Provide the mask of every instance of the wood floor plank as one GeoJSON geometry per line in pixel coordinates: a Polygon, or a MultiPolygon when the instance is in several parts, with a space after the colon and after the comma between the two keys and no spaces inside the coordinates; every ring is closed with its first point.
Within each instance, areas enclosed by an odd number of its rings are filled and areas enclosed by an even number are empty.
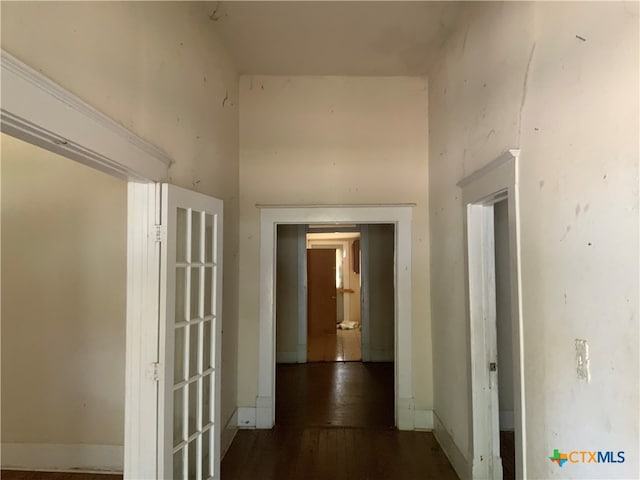
{"type": "Polygon", "coordinates": [[[123,475],[119,474],[91,473],[69,472],[52,472],[30,471],[6,470],[0,470],[0,478],[3,480],[123,480],[123,475]]]}
{"type": "Polygon", "coordinates": [[[419,480],[426,479],[453,480],[458,478],[431,432],[400,432],[394,429],[394,364],[364,364],[360,362],[343,363],[314,363],[295,365],[278,365],[276,371],[276,427],[271,430],[240,430],[222,463],[222,476],[224,480],[301,480],[419,480]]]}

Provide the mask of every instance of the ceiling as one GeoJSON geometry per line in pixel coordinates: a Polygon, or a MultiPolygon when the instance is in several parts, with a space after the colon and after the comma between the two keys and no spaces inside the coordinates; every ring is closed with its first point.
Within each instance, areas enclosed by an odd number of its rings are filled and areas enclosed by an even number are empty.
{"type": "Polygon", "coordinates": [[[207,4],[209,18],[215,22],[218,33],[241,74],[290,75],[360,75],[364,76],[425,75],[435,55],[452,29],[460,9],[458,2],[398,1],[229,1],[207,4]]]}

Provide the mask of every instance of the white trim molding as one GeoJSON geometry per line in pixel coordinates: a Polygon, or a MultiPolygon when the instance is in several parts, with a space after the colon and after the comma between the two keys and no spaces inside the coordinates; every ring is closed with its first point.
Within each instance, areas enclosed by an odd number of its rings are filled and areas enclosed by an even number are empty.
{"type": "Polygon", "coordinates": [[[238,429],[238,409],[236,408],[231,416],[227,422],[221,434],[221,459],[224,457],[237,433],[238,429]]]}
{"type": "Polygon", "coordinates": [[[125,394],[125,479],[152,478],[157,477],[156,442],[148,440],[157,438],[158,400],[158,384],[149,370],[158,362],[159,271],[160,259],[160,248],[158,243],[151,240],[151,234],[154,230],[154,225],[159,224],[160,184],[128,182],[127,257],[127,304],[125,394]]]}
{"type": "Polygon", "coordinates": [[[441,421],[436,412],[433,412],[434,427],[433,432],[440,446],[449,460],[457,474],[461,480],[468,480],[472,479],[471,464],[467,457],[458,447],[454,440],[441,421]]]}
{"type": "Polygon", "coordinates": [[[261,208],[260,223],[260,307],[258,386],[258,395],[256,399],[256,427],[270,429],[275,423],[275,363],[276,359],[275,344],[275,286],[276,232],[278,224],[320,224],[324,223],[347,224],[365,224],[392,223],[396,225],[395,272],[396,280],[395,301],[395,423],[400,430],[413,430],[415,426],[413,392],[412,357],[412,266],[411,262],[412,230],[412,207],[407,205],[347,206],[265,206],[261,208]]]}
{"type": "Polygon", "coordinates": [[[415,430],[432,431],[434,427],[433,410],[422,410],[414,409],[414,424],[415,430]]]}
{"type": "Polygon", "coordinates": [[[502,478],[502,467],[499,438],[500,424],[497,390],[497,346],[495,302],[494,215],[494,204],[505,199],[508,205],[510,298],[511,306],[513,393],[514,402],[513,423],[515,434],[515,467],[516,479],[526,479],[526,445],[523,326],[521,298],[521,282],[518,174],[518,162],[520,151],[513,149],[505,153],[458,183],[462,190],[464,212],[465,256],[465,268],[467,295],[467,315],[469,328],[470,368],[469,388],[471,411],[471,457],[472,479],[502,478]],[[495,368],[488,368],[492,363],[495,368]]]}
{"type": "Polygon", "coordinates": [[[237,425],[239,429],[248,429],[256,427],[256,407],[238,407],[237,412],[237,425]]]}
{"type": "Polygon", "coordinates": [[[104,473],[123,473],[123,446],[111,445],[77,444],[44,444],[22,443],[2,443],[2,469],[9,469],[43,471],[83,472],[104,473]]]}
{"type": "Polygon", "coordinates": [[[1,54],[1,78],[0,125],[2,132],[72,159],[125,180],[150,181],[161,181],[166,178],[171,159],[156,147],[144,140],[13,56],[2,49],[1,54]]]}

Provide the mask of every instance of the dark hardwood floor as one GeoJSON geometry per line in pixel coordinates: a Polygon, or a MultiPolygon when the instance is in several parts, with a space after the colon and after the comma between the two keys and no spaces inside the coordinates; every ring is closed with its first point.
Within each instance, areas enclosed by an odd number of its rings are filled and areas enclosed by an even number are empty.
{"type": "Polygon", "coordinates": [[[316,427],[333,426],[371,428],[394,428],[394,367],[392,363],[332,362],[328,363],[282,364],[277,366],[276,375],[276,424],[280,426],[316,427]]]}
{"type": "Polygon", "coordinates": [[[431,433],[427,432],[403,432],[387,429],[332,427],[291,427],[277,426],[272,430],[240,430],[223,460],[221,477],[226,480],[325,480],[457,480],[457,476],[431,433]]]}
{"type": "Polygon", "coordinates": [[[122,480],[124,476],[120,475],[86,473],[47,472],[23,471],[5,470],[0,471],[0,478],[3,480],[122,480]]]}
{"type": "MultiPolygon", "coordinates": [[[[458,477],[431,432],[399,432],[394,427],[393,397],[394,373],[393,364],[365,364],[358,362],[343,363],[315,363],[296,365],[278,365],[276,375],[276,427],[271,430],[240,430],[222,462],[221,478],[226,480],[454,480],[458,477]]],[[[121,475],[8,471],[2,470],[1,480],[122,480],[121,475]]],[[[501,432],[501,450],[505,480],[515,479],[514,432],[501,432]]]]}
{"type": "Polygon", "coordinates": [[[458,478],[431,432],[399,432],[394,427],[393,395],[394,389],[393,364],[367,364],[351,362],[346,363],[324,363],[293,365],[278,365],[276,375],[276,427],[271,430],[240,430],[223,460],[221,476],[224,480],[347,480],[454,480],[458,478]]]}
{"type": "Polygon", "coordinates": [[[503,468],[503,480],[515,480],[515,437],[513,431],[500,431],[500,453],[502,458],[503,468]]]}

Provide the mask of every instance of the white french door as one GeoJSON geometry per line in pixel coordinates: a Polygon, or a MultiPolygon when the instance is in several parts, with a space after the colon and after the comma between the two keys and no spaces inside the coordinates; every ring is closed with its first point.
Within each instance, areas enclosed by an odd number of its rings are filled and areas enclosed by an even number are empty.
{"type": "Polygon", "coordinates": [[[161,228],[158,233],[162,241],[160,268],[159,363],[162,371],[158,372],[159,387],[158,418],[158,477],[162,479],[185,480],[220,479],[220,383],[222,271],[222,201],[163,183],[161,197],[161,228]]]}

